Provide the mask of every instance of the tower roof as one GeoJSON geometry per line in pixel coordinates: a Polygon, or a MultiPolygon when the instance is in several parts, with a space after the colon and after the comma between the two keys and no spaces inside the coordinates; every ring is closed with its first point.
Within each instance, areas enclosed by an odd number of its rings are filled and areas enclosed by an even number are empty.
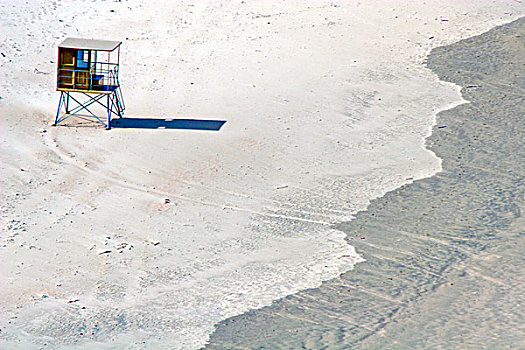
{"type": "Polygon", "coordinates": [[[72,38],[67,38],[58,46],[61,48],[68,48],[89,50],[108,51],[112,51],[121,45],[122,42],[118,41],[96,40],[92,39],[72,38]]]}

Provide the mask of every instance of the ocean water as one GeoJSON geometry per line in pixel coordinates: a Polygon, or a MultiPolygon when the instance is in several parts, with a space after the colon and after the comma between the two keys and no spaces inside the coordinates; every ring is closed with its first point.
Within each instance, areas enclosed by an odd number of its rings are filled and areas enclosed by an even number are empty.
{"type": "Polygon", "coordinates": [[[524,49],[522,33],[525,25],[525,17],[508,24],[497,27],[483,34],[432,50],[426,64],[444,79],[463,86],[462,94],[469,102],[438,114],[437,123],[426,143],[442,160],[442,171],[431,177],[406,185],[372,201],[365,211],[358,213],[355,219],[336,226],[347,234],[348,240],[367,260],[354,269],[313,289],[306,290],[275,302],[271,306],[227,319],[218,325],[205,349],[243,348],[374,348],[515,348],[523,344],[524,336],[515,326],[522,323],[523,315],[516,307],[520,302],[523,289],[523,271],[518,267],[523,255],[523,184],[523,158],[519,150],[523,148],[523,137],[514,131],[522,124],[523,97],[515,93],[522,84],[520,64],[524,49]]]}

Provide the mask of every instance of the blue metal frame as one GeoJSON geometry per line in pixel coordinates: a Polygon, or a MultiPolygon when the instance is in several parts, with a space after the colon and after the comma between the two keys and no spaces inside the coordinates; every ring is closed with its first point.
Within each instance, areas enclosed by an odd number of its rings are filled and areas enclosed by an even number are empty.
{"type": "Polygon", "coordinates": [[[111,127],[111,115],[113,114],[120,118],[123,116],[124,104],[119,100],[118,88],[108,94],[91,94],[84,92],[76,92],[77,94],[81,94],[88,98],[86,102],[82,102],[70,95],[74,92],[66,91],[61,91],[61,93],[58,108],[54,123],[54,127],[71,116],[80,115],[79,112],[86,110],[89,114],[105,126],[108,131],[111,127]],[[88,108],[90,106],[96,102],[107,110],[106,123],[88,108]],[[70,99],[74,101],[77,105],[72,109],[70,109],[70,99]],[[62,109],[65,109],[65,113],[61,115],[62,109]],[[107,97],[106,101],[103,100],[106,95],[107,97]]]}

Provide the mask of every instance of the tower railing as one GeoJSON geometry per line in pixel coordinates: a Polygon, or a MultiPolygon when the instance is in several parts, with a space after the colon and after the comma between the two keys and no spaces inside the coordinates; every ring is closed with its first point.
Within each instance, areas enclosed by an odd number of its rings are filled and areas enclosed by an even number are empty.
{"type": "Polygon", "coordinates": [[[58,68],[58,87],[66,89],[86,90],[97,91],[113,91],[119,87],[118,72],[118,64],[110,63],[97,62],[88,69],[70,68],[58,68]]]}
{"type": "Polygon", "coordinates": [[[117,104],[120,111],[124,111],[125,110],[125,106],[123,97],[122,92],[120,87],[120,83],[118,77],[118,66],[113,68],[115,69],[110,71],[110,79],[115,82],[116,87],[115,91],[116,95],[117,104]]]}

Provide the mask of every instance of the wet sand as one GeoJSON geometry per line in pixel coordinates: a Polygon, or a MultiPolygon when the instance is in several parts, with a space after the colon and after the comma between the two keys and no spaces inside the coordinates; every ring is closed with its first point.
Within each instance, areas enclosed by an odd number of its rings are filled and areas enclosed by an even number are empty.
{"type": "Polygon", "coordinates": [[[524,124],[525,102],[525,17],[512,23],[449,46],[433,49],[426,63],[442,80],[461,85],[463,98],[471,102],[440,113],[426,146],[442,159],[443,170],[434,176],[408,184],[372,202],[367,211],[360,212],[354,221],[340,224],[337,228],[346,232],[348,241],[366,260],[353,270],[325,283],[321,287],[301,292],[275,302],[271,306],[231,318],[218,324],[207,349],[279,349],[364,348],[368,349],[447,348],[475,349],[484,348],[525,348],[525,272],[522,266],[525,253],[525,221],[523,217],[525,185],[525,145],[524,124]]]}

